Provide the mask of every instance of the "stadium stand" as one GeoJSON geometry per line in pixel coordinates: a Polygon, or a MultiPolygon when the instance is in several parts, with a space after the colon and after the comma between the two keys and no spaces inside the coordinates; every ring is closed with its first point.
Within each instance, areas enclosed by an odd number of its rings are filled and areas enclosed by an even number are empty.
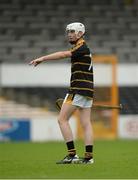
{"type": "MultiPolygon", "coordinates": [[[[36,107],[34,108],[42,107],[50,110],[51,111],[56,111],[55,101],[59,98],[64,98],[66,93],[67,93],[67,88],[63,87],[49,88],[37,87],[31,88],[28,87],[24,88],[4,88],[3,91],[3,97],[4,97],[11,101],[21,104],[26,104],[30,106],[31,107],[36,107]],[[54,93],[54,97],[53,95],[54,93]]],[[[138,87],[119,87],[119,103],[123,104],[124,108],[119,112],[122,114],[138,114],[138,108],[137,104],[138,96],[138,87]]]]}
{"type": "Polygon", "coordinates": [[[5,62],[23,62],[27,59],[31,59],[45,53],[54,52],[52,51],[63,49],[67,49],[68,47],[64,39],[64,29],[67,23],[71,21],[80,21],[87,25],[87,34],[86,38],[92,49],[94,54],[117,54],[119,58],[119,63],[128,62],[132,63],[138,61],[138,34],[137,36],[138,28],[137,22],[138,10],[137,1],[115,0],[117,1],[103,0],[86,0],[88,1],[76,0],[74,4],[73,0],[68,1],[58,0],[11,0],[0,0],[0,46],[1,60],[5,62]]]}
{"type": "Polygon", "coordinates": [[[44,109],[40,107],[32,107],[26,104],[21,104],[17,103],[14,101],[8,100],[1,98],[0,99],[0,117],[7,118],[12,118],[10,117],[19,118],[25,118],[42,117],[46,117],[46,116],[48,112],[46,108],[44,109]]]}

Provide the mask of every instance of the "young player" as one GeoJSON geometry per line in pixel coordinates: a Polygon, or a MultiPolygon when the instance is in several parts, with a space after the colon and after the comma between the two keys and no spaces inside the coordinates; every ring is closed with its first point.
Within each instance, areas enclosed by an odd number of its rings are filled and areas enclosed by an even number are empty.
{"type": "Polygon", "coordinates": [[[88,48],[84,39],[85,27],[82,23],[76,22],[69,24],[66,28],[66,32],[69,43],[73,46],[70,50],[58,52],[53,53],[39,58],[31,61],[30,64],[36,66],[40,63],[45,61],[52,60],[56,60],[66,58],[71,58],[71,74],[70,87],[68,93],[65,98],[59,116],[58,120],[60,129],[66,143],[67,148],[68,152],[67,156],[57,163],[59,164],[74,163],[78,163],[91,164],[94,162],[93,157],[93,132],[90,117],[91,113],[91,109],[93,101],[93,70],[91,54],[89,48],[88,48]],[[85,151],[84,157],[80,160],[76,153],[72,132],[68,121],[73,113],[77,108],[80,113],[80,121],[84,131],[84,135],[85,151]]]}

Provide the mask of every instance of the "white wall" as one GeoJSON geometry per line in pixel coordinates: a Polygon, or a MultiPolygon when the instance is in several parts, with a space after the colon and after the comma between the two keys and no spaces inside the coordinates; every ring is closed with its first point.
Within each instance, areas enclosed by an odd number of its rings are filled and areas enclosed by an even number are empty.
{"type": "Polygon", "coordinates": [[[70,72],[70,65],[62,64],[55,64],[57,65],[52,64],[48,64],[40,65],[34,68],[33,66],[29,66],[28,64],[3,64],[1,69],[2,79],[1,77],[2,85],[5,86],[66,86],[69,84],[70,72]]]}
{"type": "MultiPolygon", "coordinates": [[[[1,71],[1,81],[0,83],[4,86],[55,86],[67,86],[69,85],[70,77],[70,64],[66,64],[62,63],[58,64],[56,63],[48,64],[44,63],[34,68],[34,67],[30,66],[27,64],[2,64],[1,71]]],[[[134,86],[138,85],[138,64],[118,64],[117,73],[117,81],[119,86],[134,86]]],[[[108,85],[112,82],[111,81],[110,75],[111,73],[109,65],[96,65],[94,66],[95,80],[95,85],[108,85]]]]}
{"type": "MultiPolygon", "coordinates": [[[[51,113],[47,117],[43,118],[32,118],[31,121],[31,140],[34,141],[59,141],[63,140],[59,126],[57,120],[57,115],[55,115],[51,113]]],[[[72,129],[72,132],[75,140],[77,137],[77,125],[75,117],[72,116],[69,122],[72,129]]]]}
{"type": "Polygon", "coordinates": [[[138,115],[120,115],[118,121],[118,136],[121,138],[138,139],[138,115]]]}

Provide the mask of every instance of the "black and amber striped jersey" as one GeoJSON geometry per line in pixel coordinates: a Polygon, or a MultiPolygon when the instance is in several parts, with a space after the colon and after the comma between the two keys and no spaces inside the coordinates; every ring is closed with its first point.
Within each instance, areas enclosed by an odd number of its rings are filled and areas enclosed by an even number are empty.
{"type": "Polygon", "coordinates": [[[80,38],[75,45],[71,50],[72,54],[71,59],[71,76],[69,93],[72,94],[78,94],[91,98],[93,98],[93,68],[91,54],[89,49],[86,44],[84,39],[80,38]]]}

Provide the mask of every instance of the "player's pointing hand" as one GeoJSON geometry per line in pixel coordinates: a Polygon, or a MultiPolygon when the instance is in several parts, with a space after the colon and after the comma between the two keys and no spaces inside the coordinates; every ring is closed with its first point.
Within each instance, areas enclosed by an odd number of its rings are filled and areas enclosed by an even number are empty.
{"type": "Polygon", "coordinates": [[[40,58],[33,60],[29,63],[29,65],[33,65],[36,66],[42,62],[42,59],[40,58]]]}

